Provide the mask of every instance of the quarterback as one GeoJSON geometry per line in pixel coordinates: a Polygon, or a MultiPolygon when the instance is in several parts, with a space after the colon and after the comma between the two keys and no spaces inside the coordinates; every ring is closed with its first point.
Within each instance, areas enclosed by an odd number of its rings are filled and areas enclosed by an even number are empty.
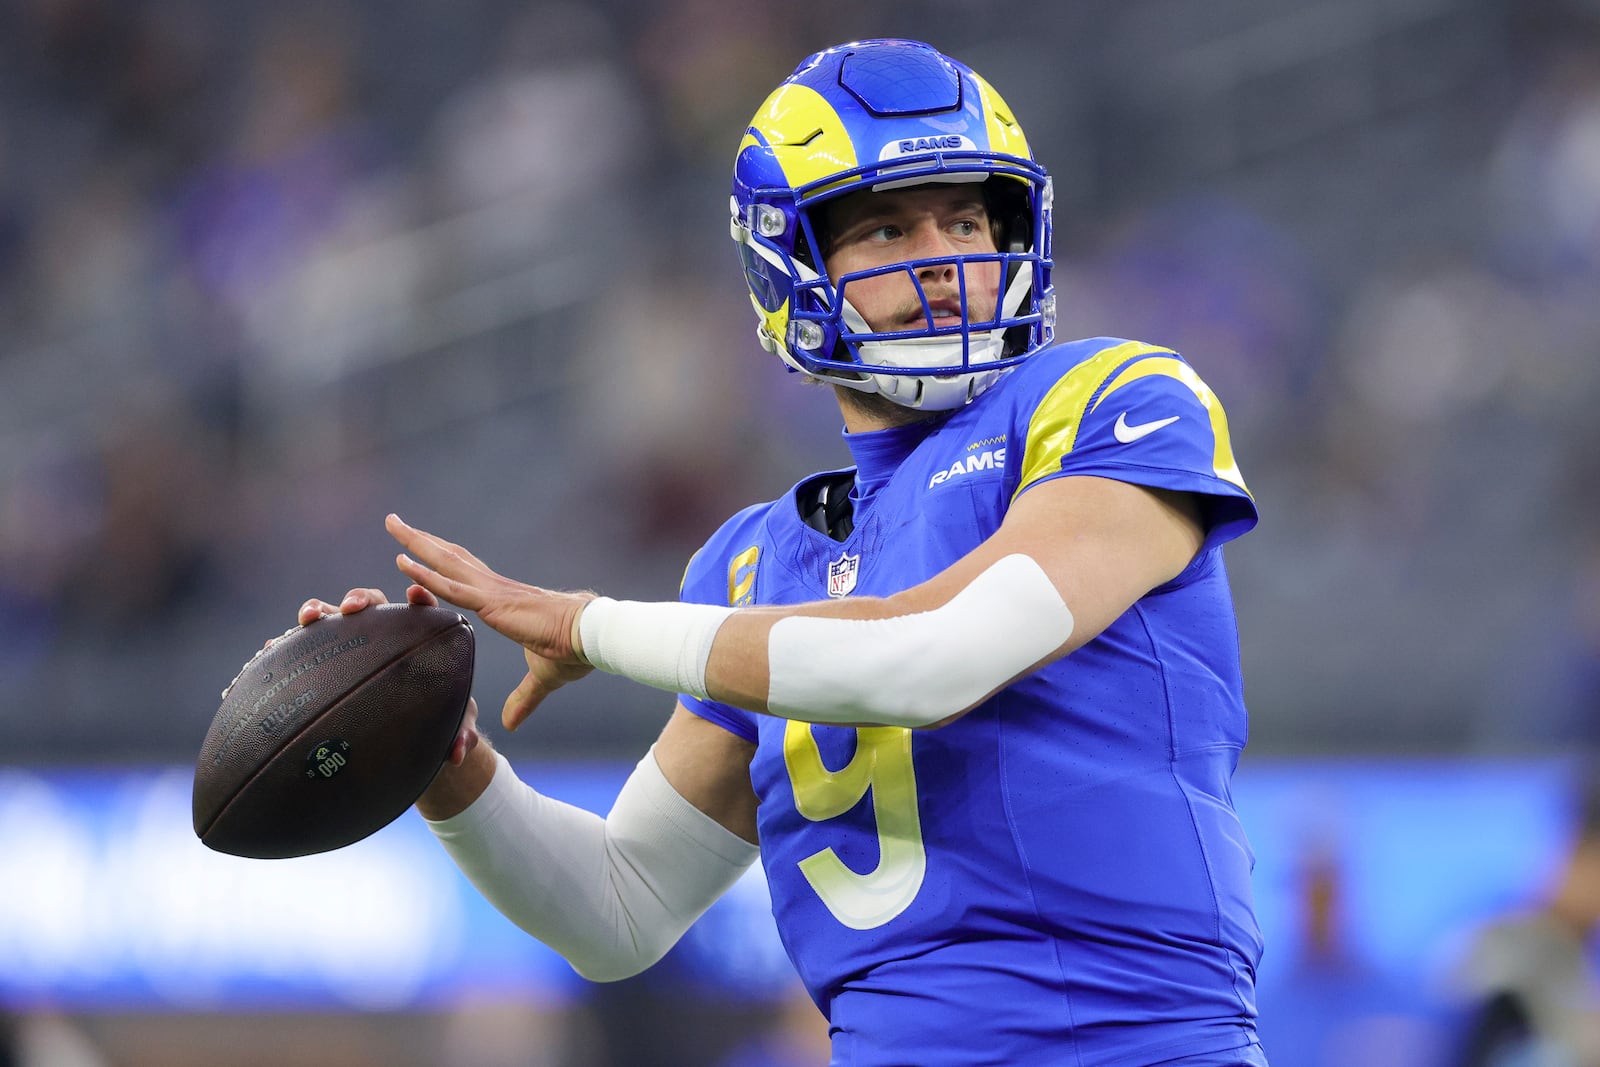
{"type": "MultiPolygon", "coordinates": [[[[1231,802],[1230,780],[1247,737],[1237,633],[1221,548],[1257,522],[1219,399],[1176,351],[1123,338],[1056,341],[1051,184],[1004,99],[971,69],[920,42],[878,39],[842,45],[809,57],[759,107],[735,153],[730,222],[763,347],[800,374],[832,386],[854,466],[818,474],[728,520],[689,562],[679,603],[645,603],[548,590],[502,577],[462,547],[388,517],[412,602],[451,601],[523,646],[529,674],[504,703],[503,724],[514,729],[554,690],[598,668],[677,694],[677,708],[604,819],[553,801],[522,782],[470,723],[419,808],[456,863],[500,910],[596,981],[646,969],[760,856],[788,954],[831,1028],[832,1064],[858,1066],[1262,1067],[1253,984],[1261,946],[1250,891],[1251,852],[1231,802]]],[[[301,621],[381,601],[378,589],[354,589],[341,604],[307,601],[301,621]]]]}

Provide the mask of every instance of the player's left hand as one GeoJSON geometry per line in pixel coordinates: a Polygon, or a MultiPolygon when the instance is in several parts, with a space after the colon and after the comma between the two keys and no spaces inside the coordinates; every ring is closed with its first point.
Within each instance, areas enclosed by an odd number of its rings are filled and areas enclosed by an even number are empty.
{"type": "Polygon", "coordinates": [[[593,594],[556,592],[525,584],[500,575],[462,547],[407,524],[392,513],[384,521],[388,532],[407,550],[396,558],[399,570],[419,586],[447,602],[475,612],[484,623],[523,646],[529,672],[504,703],[501,720],[507,729],[517,728],[553,690],[585,676],[593,669],[577,655],[574,636],[577,617],[593,594]]]}

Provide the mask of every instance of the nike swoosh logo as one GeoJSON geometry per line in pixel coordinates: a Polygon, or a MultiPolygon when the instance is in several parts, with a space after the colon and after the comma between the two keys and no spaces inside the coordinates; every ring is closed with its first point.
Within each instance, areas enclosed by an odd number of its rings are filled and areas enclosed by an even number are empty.
{"type": "Polygon", "coordinates": [[[1140,424],[1130,425],[1126,422],[1126,411],[1119,415],[1114,427],[1114,436],[1120,443],[1132,443],[1177,421],[1181,417],[1176,415],[1162,419],[1140,424]]]}

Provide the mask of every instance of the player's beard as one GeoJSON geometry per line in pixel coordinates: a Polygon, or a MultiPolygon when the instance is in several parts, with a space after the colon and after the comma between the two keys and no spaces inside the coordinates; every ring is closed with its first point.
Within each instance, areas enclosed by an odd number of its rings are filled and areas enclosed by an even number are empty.
{"type": "Polygon", "coordinates": [[[841,402],[885,428],[909,425],[928,420],[945,413],[943,412],[912,408],[896,403],[880,394],[870,393],[840,385],[834,385],[841,402]]]}

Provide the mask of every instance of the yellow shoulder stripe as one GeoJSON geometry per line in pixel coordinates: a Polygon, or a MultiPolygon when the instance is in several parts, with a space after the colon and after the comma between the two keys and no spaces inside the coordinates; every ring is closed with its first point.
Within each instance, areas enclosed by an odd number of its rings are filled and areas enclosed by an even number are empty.
{"type": "Polygon", "coordinates": [[[1194,370],[1169,349],[1137,342],[1126,342],[1104,350],[1066,373],[1047,393],[1031,418],[1024,447],[1022,472],[1017,494],[1041,478],[1058,471],[1061,458],[1072,451],[1083,419],[1113,393],[1132,382],[1150,375],[1164,375],[1187,385],[1206,410],[1214,438],[1212,464],[1215,475],[1249,494],[1231,449],[1231,437],[1225,412],[1219,400],[1194,370]],[[1091,407],[1088,398],[1100,394],[1091,407]]]}
{"type": "Polygon", "coordinates": [[[1040,478],[1059,470],[1059,459],[1071,452],[1090,398],[1108,377],[1129,359],[1153,353],[1175,354],[1172,350],[1138,342],[1128,341],[1105,349],[1067,372],[1051,387],[1033,413],[1024,443],[1022,472],[1017,494],[1040,478]]]}
{"type": "Polygon", "coordinates": [[[1212,391],[1192,368],[1178,359],[1152,358],[1141,360],[1120,373],[1101,394],[1091,411],[1118,389],[1139,378],[1154,374],[1159,374],[1174,378],[1190,388],[1207,412],[1214,436],[1213,470],[1218,477],[1235,485],[1249,494],[1231,449],[1231,436],[1223,406],[1212,391]]]}

